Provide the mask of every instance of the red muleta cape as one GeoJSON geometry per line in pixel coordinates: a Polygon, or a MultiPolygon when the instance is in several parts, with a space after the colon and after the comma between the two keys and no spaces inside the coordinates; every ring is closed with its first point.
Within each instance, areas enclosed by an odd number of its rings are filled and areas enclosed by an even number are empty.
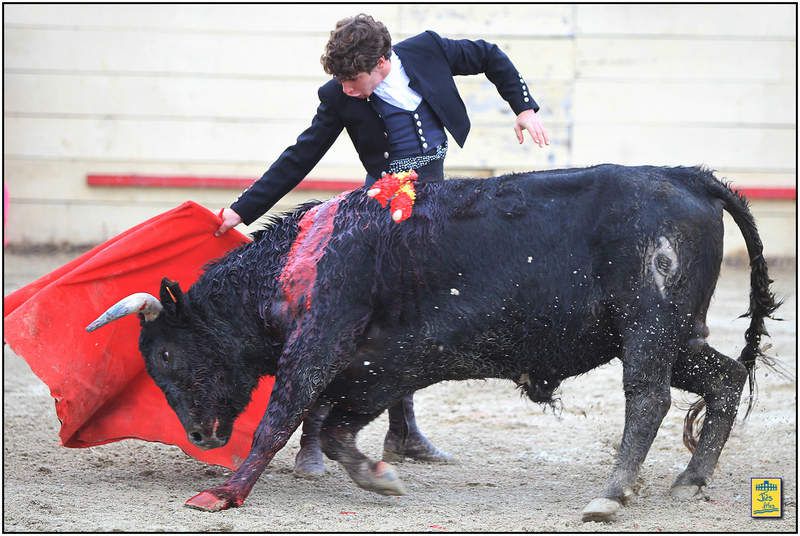
{"type": "Polygon", "coordinates": [[[160,390],[145,371],[143,359],[138,349],[139,321],[135,314],[113,322],[92,333],[86,333],[85,327],[121,298],[136,292],[148,292],[158,297],[161,278],[166,277],[178,281],[185,290],[196,281],[206,263],[249,241],[247,237],[232,229],[218,239],[212,235],[222,221],[206,208],[190,201],[128,230],[4,298],[4,339],[50,389],[61,425],[60,440],[65,447],[90,447],[128,438],[135,438],[175,445],[191,456],[205,462],[236,469],[249,452],[254,431],[265,411],[274,381],[272,376],[264,377],[254,392],[251,402],[236,421],[228,445],[205,452],[190,443],[182,426],[160,390]]]}

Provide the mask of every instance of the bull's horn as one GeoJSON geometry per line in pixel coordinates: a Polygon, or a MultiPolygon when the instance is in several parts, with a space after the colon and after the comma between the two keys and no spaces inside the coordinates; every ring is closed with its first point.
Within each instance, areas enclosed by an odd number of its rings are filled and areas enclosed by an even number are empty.
{"type": "Polygon", "coordinates": [[[93,322],[85,328],[87,332],[91,332],[104,325],[114,320],[121,318],[130,314],[139,313],[143,314],[146,321],[152,321],[159,315],[163,308],[159,300],[150,294],[146,293],[135,293],[121,300],[111,307],[93,322]]]}

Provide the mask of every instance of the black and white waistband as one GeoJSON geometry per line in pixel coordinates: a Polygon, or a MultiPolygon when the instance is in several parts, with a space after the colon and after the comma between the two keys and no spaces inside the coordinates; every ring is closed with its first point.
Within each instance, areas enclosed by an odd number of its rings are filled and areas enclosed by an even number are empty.
{"type": "Polygon", "coordinates": [[[390,162],[388,172],[391,173],[397,173],[413,169],[417,170],[435,161],[444,159],[447,152],[447,141],[438,146],[433,150],[426,154],[415,156],[397,159],[390,162]]]}

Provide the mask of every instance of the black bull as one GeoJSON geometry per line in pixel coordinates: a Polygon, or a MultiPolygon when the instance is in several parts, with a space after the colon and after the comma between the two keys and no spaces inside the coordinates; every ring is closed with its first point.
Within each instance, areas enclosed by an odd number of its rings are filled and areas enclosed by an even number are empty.
{"type": "Polygon", "coordinates": [[[583,511],[584,519],[609,520],[630,495],[639,468],[670,405],[670,385],[698,394],[707,416],[699,437],[688,442],[694,456],[672,486],[673,496],[692,496],[708,481],[734,421],[744,383],[750,375],[752,404],[753,373],[766,318],[777,308],[756,227],[745,201],[705,169],[607,166],[527,173],[482,180],[456,180],[420,185],[412,218],[398,225],[362,188],[322,204],[309,204],[284,217],[275,219],[249,243],[207,267],[204,274],[184,295],[176,283],[162,281],[160,301],[148,295],[113,306],[91,329],[127,313],[141,313],[140,347],[149,373],[163,391],[193,441],[209,448],[225,443],[259,376],[275,374],[274,392],[245,462],[223,485],[198,494],[186,504],[207,511],[241,505],[266,466],[316,402],[332,404],[320,434],[325,455],[340,462],[358,486],[384,494],[402,494],[402,485],[389,464],[369,460],[354,445],[360,429],[403,396],[440,381],[492,377],[512,380],[536,402],[549,402],[559,382],[617,358],[622,361],[626,405],[624,430],[617,461],[605,488],[583,511]],[[722,262],[723,208],[730,213],[744,235],[751,263],[750,325],[740,359],[730,359],[707,344],[706,315],[722,262]]]}

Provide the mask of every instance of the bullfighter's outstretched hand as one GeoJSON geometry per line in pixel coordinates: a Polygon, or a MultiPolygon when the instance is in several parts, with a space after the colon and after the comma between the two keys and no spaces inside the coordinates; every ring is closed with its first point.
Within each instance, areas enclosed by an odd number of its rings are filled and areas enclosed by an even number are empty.
{"type": "Polygon", "coordinates": [[[529,109],[522,112],[517,116],[514,127],[515,132],[519,143],[522,144],[524,140],[523,131],[527,130],[535,143],[542,147],[549,144],[549,138],[543,125],[535,111],[529,109]]]}

